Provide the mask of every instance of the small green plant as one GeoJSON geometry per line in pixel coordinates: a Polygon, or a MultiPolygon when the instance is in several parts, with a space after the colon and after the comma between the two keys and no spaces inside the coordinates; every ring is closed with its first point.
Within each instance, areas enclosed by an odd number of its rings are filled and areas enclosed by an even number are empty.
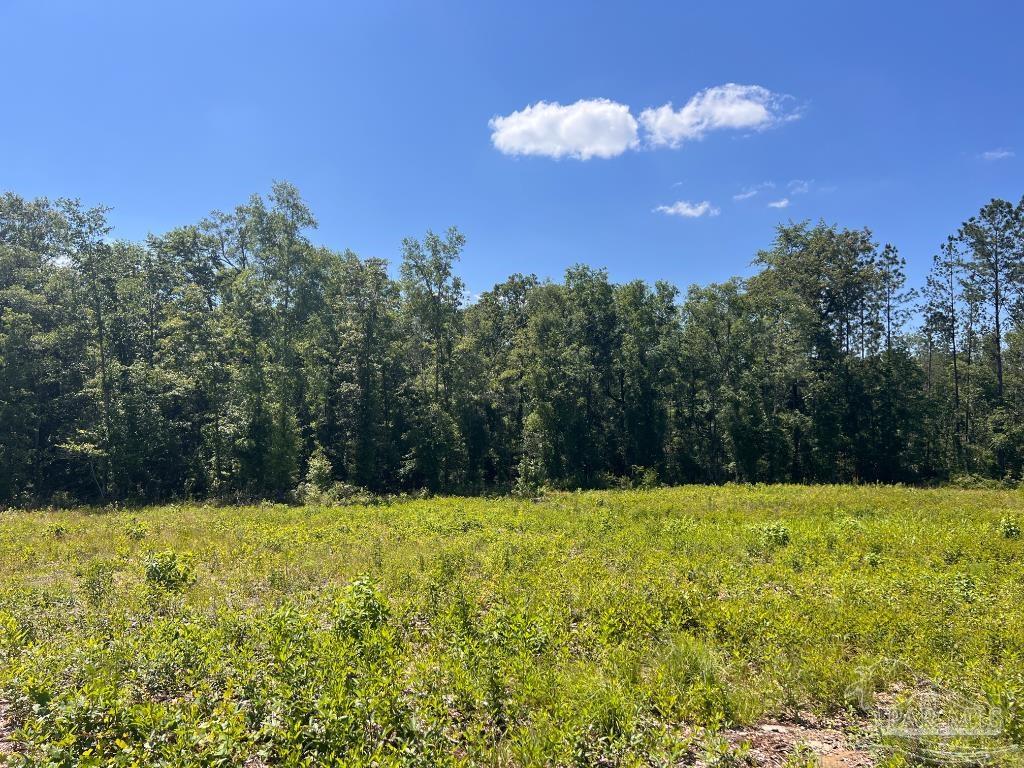
{"type": "Polygon", "coordinates": [[[999,529],[1003,538],[1008,539],[1019,539],[1021,535],[1021,529],[1019,521],[1015,516],[1005,515],[999,520],[999,529]]]}
{"type": "Polygon", "coordinates": [[[142,541],[149,533],[149,529],[147,525],[136,517],[131,517],[125,525],[125,534],[131,541],[142,541]]]}
{"type": "Polygon", "coordinates": [[[285,591],[288,583],[285,573],[280,570],[272,570],[267,578],[267,583],[270,588],[277,591],[285,591]]]}
{"type": "Polygon", "coordinates": [[[793,749],[786,757],[783,768],[817,768],[822,764],[815,751],[807,744],[800,742],[795,745],[793,749]]]}
{"type": "Polygon", "coordinates": [[[941,554],[944,564],[949,565],[954,565],[962,561],[965,556],[965,552],[962,546],[957,545],[944,548],[941,554]]]}
{"type": "Polygon", "coordinates": [[[115,569],[114,563],[108,560],[98,559],[88,563],[82,573],[82,586],[90,605],[99,606],[111,591],[115,569]]]}
{"type": "Polygon", "coordinates": [[[10,614],[0,610],[0,660],[4,659],[5,655],[21,648],[30,638],[30,631],[19,623],[17,619],[10,614]]]}
{"type": "Polygon", "coordinates": [[[707,768],[741,768],[753,764],[749,743],[745,742],[733,744],[720,735],[710,735],[704,740],[703,749],[703,760],[707,768]]]}
{"type": "Polygon", "coordinates": [[[1007,682],[1000,698],[1000,706],[1003,713],[1005,713],[1004,729],[1006,737],[1012,742],[1018,744],[1024,743],[1024,672],[1018,674],[1011,680],[1007,682]]]}
{"type": "Polygon", "coordinates": [[[975,601],[976,584],[975,580],[968,574],[958,574],[954,577],[952,586],[954,593],[962,600],[967,603],[971,603],[975,601]]]}
{"type": "Polygon", "coordinates": [[[761,545],[767,549],[773,549],[787,546],[791,540],[791,536],[789,528],[784,524],[780,522],[769,522],[759,527],[758,531],[761,545]]]}
{"type": "Polygon", "coordinates": [[[196,579],[194,568],[190,556],[182,555],[170,550],[150,554],[145,563],[145,574],[146,582],[154,587],[168,591],[179,591],[193,584],[196,579]]]}
{"type": "Polygon", "coordinates": [[[370,579],[364,576],[357,579],[346,587],[338,610],[337,627],[339,631],[352,637],[361,638],[366,631],[378,628],[388,620],[390,614],[387,605],[382,601],[370,579]]]}
{"type": "Polygon", "coordinates": [[[629,485],[633,488],[644,489],[653,489],[659,487],[660,479],[656,468],[632,465],[629,485]]]}

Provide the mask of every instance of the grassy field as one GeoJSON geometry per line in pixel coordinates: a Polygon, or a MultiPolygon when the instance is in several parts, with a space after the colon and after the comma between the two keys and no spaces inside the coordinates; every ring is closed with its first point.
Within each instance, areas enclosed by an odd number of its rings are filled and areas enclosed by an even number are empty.
{"type": "MultiPolygon", "coordinates": [[[[764,722],[837,722],[861,729],[877,710],[925,686],[1001,712],[1001,745],[1024,738],[1024,496],[1014,491],[917,490],[867,487],[753,487],[553,494],[536,500],[436,498],[337,508],[266,506],[239,508],[181,505],[125,511],[0,512],[0,723],[9,765],[425,765],[740,765],[751,758],[730,733],[764,722]]],[[[798,744],[785,762],[796,767],[814,759],[798,744]]],[[[896,765],[907,758],[894,751],[872,757],[896,765]]]]}

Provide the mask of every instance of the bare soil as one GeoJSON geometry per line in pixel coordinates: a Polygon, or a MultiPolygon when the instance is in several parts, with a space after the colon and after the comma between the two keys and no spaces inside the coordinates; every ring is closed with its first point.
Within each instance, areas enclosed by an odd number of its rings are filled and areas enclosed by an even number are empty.
{"type": "Polygon", "coordinates": [[[871,753],[854,742],[843,722],[767,722],[750,727],[726,731],[722,734],[733,746],[748,745],[750,749],[749,758],[757,768],[777,768],[783,766],[789,757],[802,747],[811,751],[822,768],[873,768],[875,763],[871,753]]]}
{"type": "Polygon", "coordinates": [[[9,716],[9,706],[0,699],[0,764],[4,763],[4,756],[16,753],[16,745],[13,739],[14,727],[13,723],[9,716]]]}

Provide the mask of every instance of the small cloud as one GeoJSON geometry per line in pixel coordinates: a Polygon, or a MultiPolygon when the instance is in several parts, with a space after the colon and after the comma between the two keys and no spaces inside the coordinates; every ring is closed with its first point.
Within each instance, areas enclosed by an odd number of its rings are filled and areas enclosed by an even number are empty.
{"type": "Polygon", "coordinates": [[[692,203],[685,201],[678,201],[670,205],[661,205],[656,207],[653,211],[672,216],[677,216],[687,218],[697,218],[705,216],[719,216],[720,210],[707,201],[703,201],[699,203],[692,203]]]}
{"type": "Polygon", "coordinates": [[[809,192],[812,181],[797,179],[793,179],[788,184],[789,193],[794,195],[801,194],[805,194],[809,192]]]}
{"type": "Polygon", "coordinates": [[[683,141],[700,139],[710,131],[725,129],[747,129],[762,130],[798,118],[799,111],[786,108],[791,97],[775,93],[761,86],[728,83],[700,91],[678,110],[674,110],[671,103],[644,110],[639,119],[647,134],[647,141],[653,146],[678,147],[683,141]]]}
{"type": "Polygon", "coordinates": [[[615,157],[638,145],[637,123],[628,106],[605,99],[578,100],[569,106],[541,101],[505,116],[496,116],[489,121],[492,143],[502,153],[510,155],[537,155],[555,158],[569,157],[581,160],[615,157]]]}
{"type": "Polygon", "coordinates": [[[778,209],[782,209],[788,207],[791,201],[787,198],[783,198],[778,200],[774,201],[768,203],[768,207],[778,209]]]}
{"type": "Polygon", "coordinates": [[[757,195],[760,191],[775,188],[775,182],[767,181],[754,186],[748,187],[733,196],[733,201],[740,201],[749,199],[757,195]]]}
{"type": "Polygon", "coordinates": [[[684,181],[675,181],[670,187],[675,188],[683,185],[684,181]]]}
{"type": "Polygon", "coordinates": [[[981,153],[981,159],[991,162],[1015,157],[1015,152],[1005,148],[998,148],[981,153]]]}

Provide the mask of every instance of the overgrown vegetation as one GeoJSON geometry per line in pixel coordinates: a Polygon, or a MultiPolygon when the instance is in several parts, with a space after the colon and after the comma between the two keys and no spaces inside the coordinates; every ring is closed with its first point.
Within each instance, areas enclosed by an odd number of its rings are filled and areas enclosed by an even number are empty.
{"type": "Polygon", "coordinates": [[[1018,481],[1024,471],[1024,367],[1019,301],[1024,272],[1024,202],[991,201],[940,248],[926,285],[914,292],[905,285],[903,260],[892,246],[878,246],[868,231],[802,223],[781,226],[752,278],[679,291],[668,283],[612,285],[604,271],[576,265],[556,284],[517,274],[470,302],[455,269],[466,240],[457,230],[404,241],[396,275],[385,262],[317,246],[308,238],[316,221],[294,187],[283,183],[231,211],[135,243],[111,240],[105,210],[73,202],[0,197],[0,501],[17,504],[168,500],[189,498],[367,500],[367,494],[420,489],[464,493],[690,482],[761,481],[934,481],[960,478],[964,486],[1018,481]]]}
{"type": "MultiPolygon", "coordinates": [[[[699,758],[711,765],[744,765],[743,746],[733,747],[719,735],[724,727],[811,712],[865,716],[871,692],[907,691],[920,680],[999,709],[1007,741],[1024,736],[1024,541],[1018,535],[1023,501],[1016,491],[842,487],[731,486],[551,494],[535,499],[377,499],[373,505],[224,507],[181,505],[132,510],[10,511],[0,514],[0,699],[17,730],[11,764],[24,766],[443,765],[672,765],[699,758]]],[[[791,764],[808,765],[808,755],[797,749],[791,764]]]]}

